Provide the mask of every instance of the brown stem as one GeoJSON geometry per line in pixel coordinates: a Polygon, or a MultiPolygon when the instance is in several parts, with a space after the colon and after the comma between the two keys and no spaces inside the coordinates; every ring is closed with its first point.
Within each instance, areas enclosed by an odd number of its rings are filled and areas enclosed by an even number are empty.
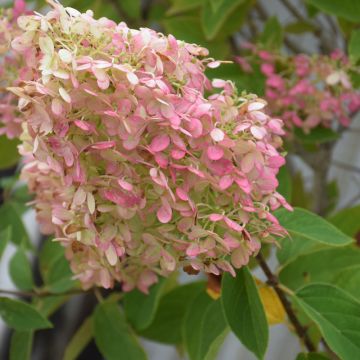
{"type": "Polygon", "coordinates": [[[268,280],[269,285],[273,287],[279,298],[285,310],[290,321],[294,327],[296,332],[298,336],[304,343],[307,349],[311,352],[316,351],[316,348],[309,337],[307,333],[307,329],[301,324],[296,315],[292,307],[290,302],[287,298],[283,290],[281,289],[278,278],[275,274],[272,273],[265,260],[261,253],[259,253],[256,258],[261,268],[266,276],[268,280]]]}

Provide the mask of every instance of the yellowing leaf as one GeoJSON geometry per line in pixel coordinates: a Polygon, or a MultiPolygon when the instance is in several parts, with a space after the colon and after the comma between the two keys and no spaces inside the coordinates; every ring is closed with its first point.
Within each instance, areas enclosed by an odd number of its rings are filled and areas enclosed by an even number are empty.
{"type": "Polygon", "coordinates": [[[286,314],[283,306],[278,296],[273,288],[269,286],[257,279],[256,280],[261,300],[265,309],[265,312],[269,325],[273,325],[285,322],[286,314]]]}

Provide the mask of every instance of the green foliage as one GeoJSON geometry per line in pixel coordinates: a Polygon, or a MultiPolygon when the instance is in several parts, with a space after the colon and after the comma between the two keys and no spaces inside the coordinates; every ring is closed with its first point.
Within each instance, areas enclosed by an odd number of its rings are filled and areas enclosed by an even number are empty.
{"type": "Polygon", "coordinates": [[[359,23],[360,21],[360,0],[305,0],[310,4],[314,6],[320,10],[331,15],[341,17],[352,22],[359,23]]]}
{"type": "Polygon", "coordinates": [[[72,278],[73,275],[70,269],[69,264],[64,255],[64,248],[60,244],[53,241],[49,240],[45,242],[39,256],[40,271],[47,290],[54,293],[59,293],[64,292],[70,289],[75,286],[76,282],[72,278]]]}
{"type": "Polygon", "coordinates": [[[160,298],[164,290],[166,283],[165,279],[161,279],[157,284],[151,287],[149,294],[145,294],[136,289],[128,293],[124,297],[124,308],[126,316],[131,324],[138,330],[142,330],[146,328],[150,325],[154,318],[159,304],[160,298]]]}
{"type": "Polygon", "coordinates": [[[222,288],[222,295],[221,299],[225,316],[230,327],[234,333],[246,347],[256,355],[258,359],[263,359],[265,354],[268,342],[268,325],[263,305],[261,301],[257,287],[253,278],[248,268],[244,266],[238,271],[235,279],[228,274],[223,275],[222,288]]]}
{"type": "Polygon", "coordinates": [[[10,351],[10,360],[30,360],[32,343],[33,341],[33,331],[19,331],[15,330],[11,336],[10,351]]]}
{"type": "Polygon", "coordinates": [[[165,294],[160,300],[158,308],[153,321],[146,329],[140,332],[140,335],[158,342],[170,344],[180,344],[182,341],[182,326],[186,312],[192,301],[199,292],[204,290],[205,284],[201,282],[197,282],[179,286],[165,294]]]}
{"type": "MultiPolygon", "coordinates": [[[[288,263],[280,269],[279,278],[281,283],[292,289],[297,289],[303,285],[315,282],[322,282],[333,283],[338,275],[347,269],[352,268],[360,263],[360,249],[353,247],[333,248],[327,248],[315,251],[307,254],[301,255],[288,263]]],[[[344,284],[338,284],[341,286],[347,286],[344,284]]]]}
{"type": "Polygon", "coordinates": [[[355,207],[343,209],[328,219],[331,223],[342,231],[349,236],[354,237],[360,230],[360,221],[359,223],[360,215],[360,206],[355,206],[355,207]]]}
{"type": "Polygon", "coordinates": [[[360,354],[360,303],[351,296],[337,287],[327,284],[312,284],[299,289],[294,296],[294,300],[318,326],[325,340],[331,349],[343,360],[353,360],[355,354],[360,354]]]}
{"type": "Polygon", "coordinates": [[[219,58],[221,59],[226,58],[230,50],[229,44],[223,41],[223,39],[215,39],[212,41],[207,40],[204,36],[202,30],[200,20],[197,16],[189,15],[184,15],[173,18],[167,18],[162,21],[162,25],[163,25],[167,33],[171,33],[178,38],[182,39],[191,43],[195,43],[200,44],[208,48],[212,57],[219,58]]]}
{"type": "Polygon", "coordinates": [[[264,46],[269,49],[280,49],[283,43],[283,29],[277,17],[273,16],[266,23],[263,31],[259,39],[259,42],[264,46]]]}
{"type": "Polygon", "coordinates": [[[95,341],[102,355],[108,360],[145,360],[146,356],[144,352],[126,321],[125,317],[117,303],[105,301],[99,304],[96,308],[93,319],[93,328],[95,341]]]}
{"type": "Polygon", "coordinates": [[[228,327],[222,311],[220,300],[215,301],[211,299],[207,292],[201,291],[193,300],[186,313],[183,325],[183,337],[186,349],[189,356],[190,360],[202,360],[213,359],[217,353],[223,341],[225,336],[228,332],[228,327]]]}
{"type": "Polygon", "coordinates": [[[11,238],[11,227],[8,227],[0,231],[0,261],[2,256],[2,255],[8,243],[10,242],[11,238]]]}
{"type": "Polygon", "coordinates": [[[298,140],[304,144],[309,145],[316,144],[320,144],[324,143],[331,142],[338,139],[339,138],[339,134],[335,132],[331,129],[319,126],[313,129],[312,129],[310,133],[304,133],[302,129],[298,128],[295,129],[295,135],[298,140]]]}
{"type": "Polygon", "coordinates": [[[34,282],[32,274],[32,270],[31,265],[27,256],[23,249],[19,248],[13,256],[10,261],[9,268],[10,275],[12,280],[17,287],[22,290],[31,290],[34,286],[34,282]]]}
{"type": "Polygon", "coordinates": [[[212,5],[212,0],[205,0],[202,13],[202,25],[203,29],[206,39],[211,40],[215,38],[219,33],[222,27],[228,19],[232,13],[237,13],[237,15],[236,21],[237,19],[241,19],[241,13],[238,14],[237,7],[244,4],[245,0],[220,0],[216,1],[216,6],[212,5]]]}
{"type": "Polygon", "coordinates": [[[68,344],[65,350],[63,360],[76,360],[81,353],[89,343],[93,336],[92,322],[92,318],[88,317],[77,330],[68,344]]]}
{"type": "Polygon", "coordinates": [[[348,51],[352,62],[355,63],[360,59],[360,29],[353,31],[350,39],[348,51]]]}
{"type": "Polygon", "coordinates": [[[312,252],[324,246],[333,246],[338,247],[347,245],[353,243],[352,239],[343,233],[330,223],[319,216],[301,208],[295,208],[293,212],[290,212],[285,209],[278,210],[275,214],[282,225],[287,229],[290,236],[280,240],[281,247],[277,252],[277,256],[281,264],[290,261],[300,255],[312,252]]]}
{"type": "Polygon", "coordinates": [[[292,182],[290,173],[287,167],[283,166],[284,167],[281,167],[279,172],[277,176],[279,183],[277,190],[281,195],[283,195],[288,202],[291,203],[292,191],[292,182]]]}
{"type": "Polygon", "coordinates": [[[21,218],[21,214],[15,202],[9,201],[0,207],[0,230],[3,230],[7,228],[11,228],[11,240],[14,244],[18,245],[23,245],[27,249],[32,249],[32,245],[29,236],[21,218]]]}
{"type": "Polygon", "coordinates": [[[296,358],[296,360],[329,360],[329,358],[324,354],[320,353],[316,353],[312,352],[310,353],[300,353],[296,358]]]}
{"type": "Polygon", "coordinates": [[[1,135],[0,138],[0,169],[6,169],[16,165],[20,158],[20,156],[18,152],[17,147],[20,143],[19,140],[12,140],[8,139],[5,135],[1,135]]]}
{"type": "Polygon", "coordinates": [[[43,329],[52,327],[51,323],[44,317],[32,306],[24,302],[3,297],[0,297],[0,315],[9,327],[13,328],[20,331],[25,331],[39,329],[43,329]]]}
{"type": "Polygon", "coordinates": [[[204,1],[205,0],[171,0],[171,5],[167,12],[167,15],[172,16],[170,15],[175,15],[191,10],[196,9],[201,7],[204,1]]]}

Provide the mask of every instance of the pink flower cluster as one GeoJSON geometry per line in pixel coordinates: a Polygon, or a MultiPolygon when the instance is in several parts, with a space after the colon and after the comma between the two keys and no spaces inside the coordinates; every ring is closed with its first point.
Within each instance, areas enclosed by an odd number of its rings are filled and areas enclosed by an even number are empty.
{"type": "Polygon", "coordinates": [[[34,204],[43,232],[56,234],[56,238],[66,247],[66,254],[77,277],[86,288],[95,284],[108,288],[118,280],[126,292],[135,287],[146,293],[159,275],[166,276],[182,266],[215,274],[225,271],[235,274],[234,270],[248,263],[250,256],[258,252],[262,242],[273,242],[274,237],[286,233],[271,212],[280,206],[291,209],[282,196],[276,192],[278,170],[284,163],[284,158],[278,149],[282,146],[282,121],[264,114],[265,102],[253,95],[239,95],[231,82],[218,79],[211,83],[204,73],[207,67],[217,67],[220,63],[208,58],[206,49],[165,36],[149,29],[131,30],[123,23],[117,24],[105,18],[95,20],[91,11],[84,13],[55,4],[49,14],[20,17],[18,23],[23,33],[12,41],[13,48],[26,59],[27,65],[34,73],[34,78],[10,89],[19,97],[19,106],[25,122],[21,151],[28,159],[22,175],[35,195],[34,204]]]}
{"type": "MultiPolygon", "coordinates": [[[[353,116],[360,108],[360,92],[353,88],[348,74],[352,67],[345,54],[338,50],[328,56],[324,55],[310,56],[303,54],[292,56],[287,56],[262,50],[250,45],[252,53],[251,62],[259,63],[262,74],[266,76],[265,91],[265,97],[268,102],[271,113],[275,116],[280,116],[289,130],[295,126],[301,128],[306,132],[318,126],[330,127],[349,126],[353,116]]],[[[240,58],[240,64],[246,72],[252,71],[251,67],[244,58],[240,58]]]]}
{"type": "Polygon", "coordinates": [[[26,12],[26,5],[24,0],[15,0],[13,9],[0,9],[0,121],[1,125],[0,130],[0,135],[6,134],[10,138],[18,137],[22,133],[21,125],[22,121],[21,116],[17,108],[17,97],[10,92],[6,91],[6,87],[19,83],[21,81],[30,79],[31,75],[27,71],[26,67],[23,67],[23,59],[11,49],[11,41],[21,33],[21,29],[17,26],[17,18],[26,12]]]}

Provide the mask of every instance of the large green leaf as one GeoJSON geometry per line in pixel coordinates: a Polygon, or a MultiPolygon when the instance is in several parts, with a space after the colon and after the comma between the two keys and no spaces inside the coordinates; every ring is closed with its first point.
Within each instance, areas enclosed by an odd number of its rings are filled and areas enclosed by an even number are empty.
{"type": "Polygon", "coordinates": [[[360,29],[356,29],[358,30],[353,31],[350,39],[348,53],[349,51],[350,58],[354,64],[355,63],[360,59],[360,29]]]}
{"type": "Polygon", "coordinates": [[[102,355],[108,360],[145,360],[146,356],[144,351],[139,344],[135,336],[126,321],[125,317],[117,303],[113,302],[103,302],[98,305],[94,313],[93,322],[93,328],[95,341],[102,355]]]}
{"type": "Polygon", "coordinates": [[[333,284],[341,288],[346,291],[359,300],[360,300],[360,264],[350,266],[337,273],[333,280],[333,284]]]}
{"type": "Polygon", "coordinates": [[[167,15],[174,15],[201,7],[204,2],[204,0],[171,0],[172,5],[171,6],[167,12],[167,15]]]}
{"type": "Polygon", "coordinates": [[[283,29],[277,17],[273,16],[266,23],[263,31],[259,39],[259,42],[267,48],[272,49],[280,49],[283,43],[283,29]]]}
{"type": "MultiPolygon", "coordinates": [[[[210,0],[205,0],[205,3],[203,7],[202,18],[202,25],[205,36],[208,40],[214,39],[230,16],[236,9],[239,5],[243,4],[245,0],[218,0],[218,3],[216,7],[212,6],[210,0]]],[[[239,19],[242,14],[238,14],[239,19]]]]}
{"type": "Polygon", "coordinates": [[[306,286],[298,290],[294,296],[294,300],[303,310],[318,326],[326,342],[333,351],[343,360],[353,360],[360,352],[360,303],[346,292],[332,285],[319,283],[306,286]]]}
{"type": "Polygon", "coordinates": [[[48,239],[44,244],[41,250],[39,258],[40,268],[40,272],[42,276],[47,290],[54,293],[59,293],[67,291],[76,285],[76,282],[72,279],[73,275],[69,266],[69,264],[65,257],[64,248],[58,243],[48,239]]]}
{"type": "Polygon", "coordinates": [[[0,207],[0,220],[1,218],[0,227],[0,231],[10,227],[12,232],[11,236],[11,240],[14,244],[19,245],[24,245],[28,249],[32,249],[32,245],[29,236],[22,220],[21,215],[17,206],[15,202],[8,201],[0,207]]]}
{"type": "Polygon", "coordinates": [[[200,334],[199,343],[198,360],[210,360],[215,359],[220,347],[229,331],[229,328],[225,319],[222,307],[221,300],[216,300],[218,301],[213,302],[207,307],[203,318],[201,322],[200,334]]]}
{"type": "Polygon", "coordinates": [[[235,278],[228,274],[225,274],[222,281],[222,294],[221,298],[225,316],[231,329],[244,345],[260,359],[264,358],[268,342],[268,325],[263,305],[261,300],[254,280],[248,268],[244,266],[237,273],[235,278]]]}
{"type": "Polygon", "coordinates": [[[31,352],[33,340],[33,331],[17,331],[15,330],[11,336],[10,351],[10,360],[30,360],[31,356],[31,352]]]}
{"type": "Polygon", "coordinates": [[[145,294],[136,289],[128,293],[124,297],[124,308],[126,316],[131,324],[138,330],[142,330],[149,326],[153,320],[159,304],[160,298],[165,287],[166,283],[165,279],[161,279],[158,283],[150,288],[149,294],[145,294]]]}
{"type": "Polygon", "coordinates": [[[260,95],[264,93],[264,89],[265,79],[264,75],[260,72],[259,67],[254,65],[253,72],[249,73],[244,73],[238,64],[231,64],[227,64],[223,64],[219,67],[215,69],[207,69],[206,73],[210,79],[218,78],[232,80],[240,91],[244,90],[250,93],[254,93],[260,95]]]}
{"type": "Polygon", "coordinates": [[[277,189],[278,192],[285,197],[286,200],[291,203],[292,185],[291,176],[289,171],[286,166],[282,166],[284,167],[281,167],[277,176],[278,182],[279,180],[279,185],[277,189]]]}
{"type": "Polygon", "coordinates": [[[76,360],[81,353],[89,343],[93,335],[92,324],[92,318],[88,317],[77,330],[66,347],[64,355],[63,360],[76,360]]]}
{"type": "Polygon", "coordinates": [[[275,212],[275,215],[288,232],[289,236],[280,241],[281,248],[277,254],[280,263],[285,263],[302,254],[309,253],[324,246],[334,246],[338,247],[348,245],[354,241],[330,223],[319,216],[304,209],[299,208],[295,208],[293,212],[290,212],[285,209],[281,209],[275,212]]]}
{"type": "Polygon", "coordinates": [[[213,301],[205,290],[198,293],[189,306],[186,312],[183,324],[183,337],[186,349],[189,356],[190,360],[197,360],[199,356],[200,338],[200,334],[202,323],[206,309],[213,301]]]}
{"type": "Polygon", "coordinates": [[[337,140],[340,136],[340,135],[331,129],[329,128],[325,128],[321,126],[318,126],[310,131],[310,133],[305,133],[302,129],[298,128],[296,128],[294,133],[295,133],[296,138],[302,142],[303,144],[308,145],[320,144],[330,142],[337,140]]]}
{"type": "Polygon", "coordinates": [[[2,230],[0,230],[0,261],[7,244],[10,242],[11,238],[11,228],[10,226],[2,230]]]}
{"type": "Polygon", "coordinates": [[[355,206],[355,207],[344,209],[332,216],[328,219],[333,225],[337,227],[342,231],[349,236],[354,237],[360,230],[360,206],[355,206]]]}
{"type": "Polygon", "coordinates": [[[329,14],[336,16],[341,17],[347,20],[358,23],[360,22],[360,0],[307,0],[307,4],[308,3],[329,14]]]}
{"type": "Polygon", "coordinates": [[[30,305],[24,302],[3,297],[0,297],[0,315],[7,324],[10,327],[20,331],[24,331],[38,329],[42,329],[52,327],[52,324],[30,305]]]}
{"type": "Polygon", "coordinates": [[[165,29],[166,33],[170,33],[178,38],[191,43],[195,43],[208,48],[212,57],[222,59],[226,58],[230,50],[229,44],[221,39],[214,39],[214,41],[210,41],[205,38],[202,31],[200,22],[198,16],[188,15],[184,15],[171,18],[167,18],[162,21],[162,23],[165,29]]]}
{"type": "Polygon", "coordinates": [[[34,286],[34,282],[32,274],[32,270],[31,265],[27,256],[26,255],[25,251],[19,248],[12,257],[10,261],[9,268],[9,272],[12,280],[17,287],[22,290],[31,290],[34,286]]]}
{"type": "Polygon", "coordinates": [[[8,139],[5,135],[1,135],[3,136],[0,136],[0,169],[4,169],[9,168],[15,165],[16,165],[20,158],[17,148],[20,142],[16,139],[12,140],[8,139]]]}
{"type": "Polygon", "coordinates": [[[220,302],[212,300],[210,297],[205,291],[201,291],[193,300],[187,310],[183,325],[183,336],[187,352],[189,356],[190,360],[200,360],[213,359],[218,351],[228,331],[228,327],[224,317],[220,302]]]}
{"type": "Polygon", "coordinates": [[[342,248],[329,248],[323,249],[299,256],[294,260],[288,263],[280,270],[279,277],[281,283],[292,289],[296,289],[306,284],[313,282],[328,282],[333,283],[340,272],[344,271],[346,269],[354,266],[360,264],[360,249],[353,247],[346,247],[342,248]]]}
{"type": "Polygon", "coordinates": [[[160,300],[159,306],[153,321],[146,329],[140,332],[140,335],[159,342],[171,344],[178,344],[182,342],[182,327],[185,315],[188,308],[194,298],[200,291],[204,291],[205,287],[205,283],[201,282],[197,282],[179,286],[165,294],[160,300]]]}

